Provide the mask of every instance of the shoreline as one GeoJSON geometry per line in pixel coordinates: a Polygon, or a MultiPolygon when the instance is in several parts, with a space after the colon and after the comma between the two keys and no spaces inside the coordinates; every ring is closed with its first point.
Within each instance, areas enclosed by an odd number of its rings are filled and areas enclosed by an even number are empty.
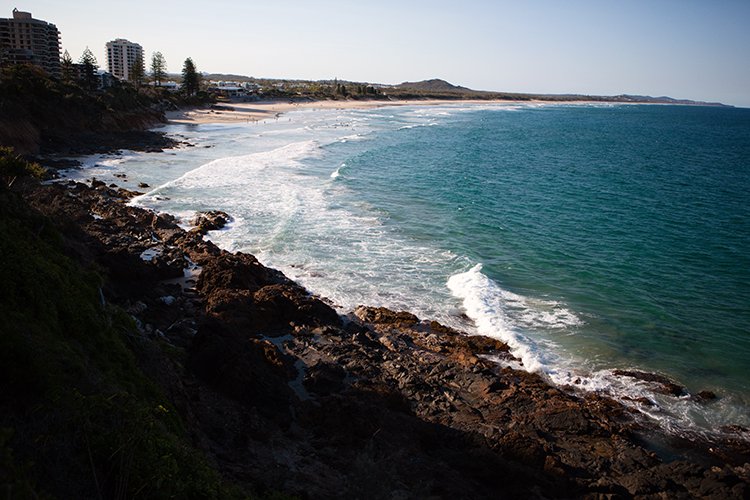
{"type": "MultiPolygon", "coordinates": [[[[524,470],[523,480],[551,481],[565,489],[544,487],[548,495],[576,496],[601,491],[627,495],[685,491],[701,496],[679,469],[686,466],[702,480],[712,481],[717,468],[725,477],[734,474],[750,486],[750,452],[745,442],[683,438],[636,420],[633,413],[613,398],[551,385],[537,375],[495,366],[481,358],[486,355],[505,355],[507,346],[486,337],[472,337],[409,313],[366,307],[344,314],[346,327],[337,326],[315,296],[309,301],[280,272],[260,265],[253,256],[213,250],[211,243],[188,233],[190,240],[182,250],[204,269],[193,290],[167,289],[177,304],[191,302],[209,331],[196,320],[194,336],[170,332],[171,325],[158,318],[161,298],[146,290],[130,299],[147,305],[147,311],[132,314],[152,332],[165,332],[169,344],[187,345],[198,361],[189,366],[203,384],[210,385],[216,378],[229,387],[231,404],[251,404],[234,388],[239,381],[259,392],[261,400],[280,411],[263,424],[270,427],[274,418],[288,419],[277,400],[265,393],[268,383],[294,411],[310,417],[310,405],[321,404],[336,420],[374,417],[380,427],[366,430],[396,436],[402,413],[439,428],[434,439],[449,439],[453,432],[465,433],[468,439],[486,439],[492,451],[524,470]],[[221,365],[240,351],[251,359],[261,349],[275,370],[287,373],[281,381],[268,382],[267,367],[245,360],[242,373],[219,375],[221,365]],[[676,476],[682,490],[662,489],[657,483],[676,476]],[[370,391],[387,396],[369,406],[370,391]],[[251,347],[234,338],[235,334],[249,340],[251,347]],[[643,461],[636,465],[625,463],[630,459],[643,461]],[[596,448],[593,457],[585,457],[592,447],[596,448]],[[260,382],[251,379],[262,373],[260,382]]],[[[164,272],[165,261],[180,262],[167,242],[186,240],[167,215],[155,215],[152,223],[148,210],[127,207],[130,216],[145,222],[123,223],[124,215],[97,198],[117,204],[118,195],[100,183],[91,188],[69,187],[91,212],[105,218],[97,224],[114,223],[120,235],[136,235],[133,240],[163,248],[149,262],[164,272]],[[138,235],[155,227],[162,244],[138,235]]],[[[330,420],[322,418],[310,430],[345,442],[356,441],[348,429],[329,431],[330,420]]],[[[212,456],[243,454],[232,446],[211,441],[208,450],[212,456]]],[[[310,473],[307,455],[296,464],[302,472],[290,472],[302,489],[310,473]]],[[[261,467],[245,455],[228,465],[236,471],[261,467]]],[[[117,251],[145,261],[140,243],[117,251]]],[[[419,430],[409,424],[406,435],[400,435],[410,453],[415,449],[408,434],[419,430]]],[[[207,419],[198,425],[225,425],[227,421],[207,419]]],[[[314,102],[294,109],[320,109],[314,102]]],[[[322,484],[316,495],[331,496],[322,484]]],[[[346,456],[352,451],[345,446],[335,450],[346,456]]],[[[223,400],[220,411],[229,411],[230,404],[223,400]]],[[[200,400],[192,412],[205,411],[200,400]]],[[[231,435],[240,442],[247,438],[241,433],[231,435]]],[[[42,198],[39,205],[58,206],[42,198]]],[[[295,425],[313,425],[303,419],[295,425]]],[[[335,100],[327,109],[337,109],[335,100]]],[[[264,116],[277,111],[262,110],[264,116]]]]}
{"type": "MultiPolygon", "coordinates": [[[[248,123],[277,118],[286,112],[301,110],[325,110],[372,109],[385,107],[418,106],[460,105],[493,104],[512,104],[517,103],[538,104],[546,101],[479,100],[448,100],[432,99],[420,100],[411,100],[314,100],[306,101],[272,100],[264,100],[253,102],[224,102],[209,106],[201,106],[166,112],[167,124],[199,124],[248,123]]],[[[571,100],[572,104],[578,103],[571,100]]]]}
{"type": "Polygon", "coordinates": [[[574,105],[589,104],[612,105],[643,105],[668,106],[681,104],[642,102],[632,102],[585,100],[542,100],[538,99],[524,100],[500,99],[414,99],[392,100],[375,99],[369,100],[308,100],[294,101],[279,99],[252,101],[227,101],[205,106],[195,106],[164,112],[166,124],[186,124],[190,125],[209,124],[253,123],[278,118],[288,112],[300,110],[327,110],[374,109],[386,107],[419,106],[480,105],[574,105]]]}
{"type": "Polygon", "coordinates": [[[355,460],[362,448],[358,434],[375,439],[396,467],[420,478],[433,480],[442,488],[453,488],[478,498],[489,497],[495,485],[485,474],[500,470],[517,498],[531,494],[531,486],[540,484],[548,497],[576,497],[599,492],[630,495],[685,492],[702,497],[704,482],[726,497],[735,496],[733,486],[750,484],[750,451],[745,443],[678,439],[657,427],[644,426],[625,406],[608,397],[556,388],[537,374],[502,367],[484,358],[490,356],[509,357],[508,346],[490,337],[471,336],[406,312],[362,306],[342,316],[277,270],[264,267],[252,255],[222,250],[202,237],[220,214],[195,221],[197,227],[188,231],[177,227],[174,217],[124,205],[132,193],[96,182],[89,186],[78,183],[30,188],[25,195],[34,208],[63,222],[75,213],[96,214],[73,221],[110,274],[119,277],[104,288],[107,300],[117,304],[116,297],[141,326],[143,341],[162,342],[186,351],[188,372],[161,379],[167,394],[174,394],[184,377],[198,395],[184,402],[207,453],[240,476],[264,482],[269,461],[290,477],[284,488],[296,493],[310,487],[309,476],[326,473],[313,488],[315,497],[327,497],[349,473],[324,453],[296,452],[301,440],[315,450],[316,440],[283,431],[291,423],[336,443],[334,456],[355,460]],[[212,435],[211,429],[248,412],[255,412],[249,439],[243,429],[228,429],[230,440],[212,435]],[[184,274],[184,262],[201,266],[195,283],[172,284],[184,274]],[[450,443],[462,436],[456,443],[460,464],[435,443],[424,448],[421,442],[450,443]],[[273,462],[280,446],[288,455],[283,464],[273,462]],[[466,476],[467,467],[487,468],[486,473],[466,476]],[[250,439],[252,451],[249,455],[242,443],[250,439]],[[402,459],[393,453],[402,449],[409,451],[402,459]],[[422,465],[412,470],[414,455],[422,465]],[[426,439],[424,425],[434,426],[426,439]],[[285,473],[287,459],[296,465],[285,473]],[[227,363],[238,368],[226,371],[227,363]]]}
{"type": "MultiPolygon", "coordinates": [[[[636,381],[640,384],[647,385],[650,392],[659,395],[663,394],[675,397],[684,396],[694,402],[706,405],[717,398],[713,392],[702,387],[693,387],[691,392],[676,379],[662,373],[647,371],[635,365],[626,369],[611,368],[612,376],[621,379],[626,378],[629,382],[636,381]]],[[[277,101],[267,101],[258,107],[258,103],[246,104],[247,113],[265,113],[264,117],[273,111],[306,109],[310,110],[331,109],[363,109],[390,106],[391,102],[375,101],[313,101],[302,103],[288,103],[277,101]]],[[[620,393],[612,393],[608,395],[619,401],[626,401],[628,406],[635,409],[644,409],[651,410],[654,405],[661,407],[652,402],[642,394],[624,396],[620,393]]],[[[227,116],[223,122],[220,115],[215,121],[212,114],[203,117],[203,123],[230,123],[238,121],[236,112],[227,112],[227,116]]],[[[401,101],[398,105],[423,105],[427,106],[460,104],[453,101],[401,101]]],[[[684,432],[692,432],[699,436],[703,431],[696,431],[690,427],[685,426],[679,429],[684,432]]],[[[460,101],[464,104],[488,104],[488,101],[460,101]]],[[[561,387],[574,382],[562,382],[557,379],[557,386],[561,387]]],[[[492,103],[508,104],[508,101],[493,101],[492,103]]],[[[580,375],[575,383],[579,384],[584,375],[580,375]]],[[[114,183],[120,184],[121,180],[113,179],[114,183]]],[[[362,303],[370,303],[366,300],[362,303]]]]}

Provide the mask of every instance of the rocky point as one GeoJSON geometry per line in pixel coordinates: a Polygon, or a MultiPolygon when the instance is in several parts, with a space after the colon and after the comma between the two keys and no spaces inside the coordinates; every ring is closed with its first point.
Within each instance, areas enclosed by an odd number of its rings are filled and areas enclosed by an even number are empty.
{"type": "MultiPolygon", "coordinates": [[[[251,255],[225,252],[202,236],[229,221],[228,213],[199,214],[195,230],[183,231],[173,217],[126,205],[130,191],[94,184],[26,185],[24,195],[33,208],[55,219],[64,232],[69,254],[99,267],[106,278],[102,299],[119,305],[136,319],[143,342],[135,351],[143,371],[161,386],[182,418],[193,442],[208,455],[222,475],[241,485],[268,487],[305,498],[747,498],[750,493],[750,455],[746,442],[690,443],[690,454],[657,455],[646,443],[645,436],[659,431],[647,426],[620,403],[605,397],[552,386],[539,375],[504,367],[496,360],[511,357],[507,345],[487,337],[471,336],[406,312],[363,306],[343,314],[251,255]]],[[[671,393],[682,390],[661,379],[650,379],[671,393]]]]}

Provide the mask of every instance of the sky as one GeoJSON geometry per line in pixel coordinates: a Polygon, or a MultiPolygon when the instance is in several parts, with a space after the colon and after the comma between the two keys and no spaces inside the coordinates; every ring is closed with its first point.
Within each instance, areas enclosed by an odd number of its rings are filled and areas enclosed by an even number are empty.
{"type": "Polygon", "coordinates": [[[371,1],[315,0],[116,1],[102,0],[13,0],[0,10],[0,17],[11,17],[12,8],[31,12],[34,17],[56,24],[61,33],[62,46],[76,61],[88,45],[105,70],[105,42],[123,37],[143,45],[148,66],[153,51],[162,51],[170,72],[180,73],[185,58],[191,57],[201,72],[238,74],[263,78],[338,79],[388,84],[437,78],[478,90],[538,93],[567,93],[603,95],[636,94],[722,102],[750,108],[750,0],[599,0],[595,1],[573,0],[484,1],[480,0],[375,0],[371,1]]]}

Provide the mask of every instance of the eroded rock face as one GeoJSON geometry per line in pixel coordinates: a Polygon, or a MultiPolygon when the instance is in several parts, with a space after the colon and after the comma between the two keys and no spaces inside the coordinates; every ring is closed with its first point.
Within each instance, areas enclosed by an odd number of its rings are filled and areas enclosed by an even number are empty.
{"type": "Polygon", "coordinates": [[[679,396],[687,394],[687,389],[671,380],[667,377],[659,374],[652,373],[634,370],[613,370],[614,375],[629,377],[636,380],[649,383],[654,390],[661,393],[674,396],[679,396]]]}
{"type": "Polygon", "coordinates": [[[198,285],[198,290],[206,300],[206,311],[237,327],[251,330],[266,329],[282,330],[290,328],[290,324],[301,324],[317,326],[328,324],[340,325],[339,316],[333,309],[278,272],[261,265],[253,256],[240,253],[234,254],[224,253],[208,261],[202,270],[198,285]]]}
{"type": "MultiPolygon", "coordinates": [[[[125,307],[139,321],[144,338],[167,342],[181,353],[184,363],[174,363],[155,343],[141,364],[170,397],[198,446],[208,454],[226,477],[261,490],[267,487],[310,498],[747,498],[750,469],[746,442],[733,443],[733,454],[703,454],[709,462],[684,461],[665,462],[639,443],[640,428],[628,410],[615,401],[589,393],[573,393],[551,386],[537,375],[501,367],[488,359],[511,357],[505,344],[495,339],[467,335],[434,322],[424,321],[409,313],[362,306],[342,319],[332,308],[277,271],[265,267],[249,254],[223,252],[195,231],[183,232],[172,218],[124,205],[127,195],[107,186],[37,186],[26,197],[41,211],[53,216],[65,228],[71,253],[106,270],[109,280],[104,297],[125,307]],[[190,262],[202,267],[194,285],[176,282],[190,262]]],[[[646,379],[639,373],[636,377],[676,393],[669,380],[646,379]]]]}
{"type": "Polygon", "coordinates": [[[221,229],[231,220],[231,216],[225,212],[217,210],[211,210],[213,211],[202,212],[198,212],[192,222],[195,227],[191,230],[203,235],[207,234],[209,231],[221,229]]]}
{"type": "Polygon", "coordinates": [[[282,422],[289,422],[291,417],[289,401],[293,394],[287,382],[297,374],[295,368],[276,347],[268,341],[250,337],[244,337],[228,330],[221,322],[207,317],[200,325],[188,351],[188,367],[195,375],[209,384],[220,393],[238,402],[251,405],[267,417],[282,422]]]}

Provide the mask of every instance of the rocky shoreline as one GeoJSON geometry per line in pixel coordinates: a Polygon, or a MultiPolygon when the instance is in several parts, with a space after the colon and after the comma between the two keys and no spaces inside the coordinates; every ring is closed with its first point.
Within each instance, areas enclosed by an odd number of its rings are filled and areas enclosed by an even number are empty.
{"type": "Polygon", "coordinates": [[[179,413],[193,444],[204,452],[225,479],[255,490],[269,488],[305,498],[747,498],[750,493],[750,452],[746,442],[684,443],[682,451],[671,448],[672,457],[656,454],[644,437],[659,430],[646,428],[622,405],[608,398],[551,387],[538,375],[501,367],[490,359],[509,355],[507,346],[494,339],[467,335],[407,313],[363,306],[343,316],[274,269],[265,268],[252,255],[227,253],[202,237],[228,218],[224,213],[203,215],[190,232],[180,228],[173,217],[126,205],[133,192],[100,184],[40,185],[30,182],[19,188],[28,204],[60,225],[70,256],[101,269],[105,277],[102,299],[123,308],[135,319],[139,334],[131,343],[141,370],[161,388],[179,413]]]}

